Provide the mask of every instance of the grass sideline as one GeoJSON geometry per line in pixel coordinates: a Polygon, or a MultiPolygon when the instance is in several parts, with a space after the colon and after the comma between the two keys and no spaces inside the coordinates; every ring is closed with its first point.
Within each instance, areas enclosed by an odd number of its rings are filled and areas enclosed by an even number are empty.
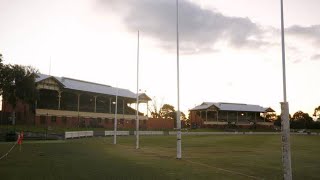
{"type": "MultiPolygon", "coordinates": [[[[106,137],[57,141],[25,141],[22,147],[22,152],[19,152],[19,148],[15,148],[7,158],[0,160],[0,175],[1,179],[95,179],[193,179],[282,179],[280,135],[230,135],[226,136],[218,135],[214,136],[184,136],[182,142],[183,160],[175,160],[176,150],[176,136],[140,136],[141,149],[135,150],[135,140],[134,136],[124,137],[118,137],[118,145],[112,145],[112,137],[106,137]]],[[[319,179],[320,159],[320,151],[319,136],[296,136],[291,136],[292,144],[292,163],[294,179],[319,179]]],[[[2,155],[11,147],[12,143],[0,143],[0,154],[2,155]]]]}

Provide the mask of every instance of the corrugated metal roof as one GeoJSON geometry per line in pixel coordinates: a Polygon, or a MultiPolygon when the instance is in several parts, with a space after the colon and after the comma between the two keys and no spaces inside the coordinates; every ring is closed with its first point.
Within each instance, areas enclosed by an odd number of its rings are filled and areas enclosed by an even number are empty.
{"type": "Polygon", "coordinates": [[[101,94],[112,95],[116,96],[117,95],[123,97],[132,98],[136,98],[136,94],[127,89],[117,88],[106,85],[90,82],[79,80],[63,77],[59,77],[51,76],[43,74],[38,74],[39,78],[36,78],[36,82],[37,82],[41,81],[50,77],[52,77],[59,81],[60,83],[64,85],[64,88],[69,89],[81,91],[90,92],[101,94]]]}
{"type": "Polygon", "coordinates": [[[218,107],[217,103],[203,102],[202,104],[195,107],[190,110],[203,110],[207,109],[213,105],[215,105],[215,107],[218,107]]]}
{"type": "Polygon", "coordinates": [[[41,74],[37,74],[38,76],[35,81],[36,82],[37,82],[41,81],[50,77],[49,75],[41,74]]]}
{"type": "Polygon", "coordinates": [[[235,103],[230,103],[216,102],[218,103],[210,102],[203,102],[202,104],[191,109],[192,110],[205,110],[212,106],[214,106],[220,110],[223,111],[236,111],[253,112],[265,112],[265,108],[262,107],[258,105],[243,104],[235,103]]]}

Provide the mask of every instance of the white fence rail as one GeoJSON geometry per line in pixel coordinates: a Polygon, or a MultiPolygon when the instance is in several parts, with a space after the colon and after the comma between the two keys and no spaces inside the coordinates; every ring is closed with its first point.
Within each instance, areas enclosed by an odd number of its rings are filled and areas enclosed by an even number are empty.
{"type": "MultiPolygon", "coordinates": [[[[264,135],[271,134],[279,134],[279,132],[239,132],[235,131],[237,132],[181,132],[183,136],[184,135],[239,135],[244,134],[248,135],[253,134],[266,134],[264,135]]],[[[169,131],[169,135],[175,135],[178,133],[175,131],[169,131]]]]}
{"type": "Polygon", "coordinates": [[[93,137],[93,131],[73,131],[71,132],[65,132],[65,139],[81,138],[84,137],[93,137]]]}
{"type": "MultiPolygon", "coordinates": [[[[184,135],[279,135],[282,133],[280,132],[181,132],[183,136],[184,135]]],[[[86,137],[93,137],[95,132],[91,131],[73,131],[71,132],[65,132],[65,139],[81,138],[86,137]]],[[[139,135],[176,135],[178,131],[139,131],[139,135]]],[[[133,132],[133,134],[130,134],[130,131],[117,131],[117,135],[122,136],[136,135],[136,131],[133,132]]],[[[299,133],[293,132],[290,134],[299,135],[320,135],[320,133],[313,132],[311,133],[299,133]]],[[[104,136],[112,136],[114,135],[114,131],[104,131],[104,136]]]]}
{"type": "MultiPolygon", "coordinates": [[[[139,135],[164,135],[164,131],[139,131],[139,135]]],[[[136,135],[136,131],[134,131],[134,135],[136,135]]]]}
{"type": "MultiPolygon", "coordinates": [[[[130,134],[129,131],[115,131],[117,132],[116,135],[120,135],[125,136],[130,134]]],[[[114,131],[105,131],[105,136],[110,136],[114,135],[114,131]]]]}

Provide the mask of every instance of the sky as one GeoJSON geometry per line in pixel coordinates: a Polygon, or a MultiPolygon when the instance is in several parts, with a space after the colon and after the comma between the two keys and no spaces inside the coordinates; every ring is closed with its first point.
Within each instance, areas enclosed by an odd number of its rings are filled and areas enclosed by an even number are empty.
{"type": "MultiPolygon", "coordinates": [[[[0,0],[0,53],[3,54],[4,63],[27,65],[37,68],[41,73],[90,81],[128,89],[136,93],[137,79],[137,32],[140,32],[139,88],[155,100],[159,106],[166,103],[177,106],[177,72],[176,49],[176,0],[15,0],[0,0]]],[[[180,109],[184,112],[203,102],[223,102],[253,104],[274,108],[280,115],[280,104],[283,100],[280,24],[280,0],[179,0],[180,83],[180,109]]],[[[319,0],[284,0],[284,7],[286,54],[287,96],[291,115],[299,109],[312,115],[314,107],[320,106],[320,70],[320,21],[319,0]]]]}

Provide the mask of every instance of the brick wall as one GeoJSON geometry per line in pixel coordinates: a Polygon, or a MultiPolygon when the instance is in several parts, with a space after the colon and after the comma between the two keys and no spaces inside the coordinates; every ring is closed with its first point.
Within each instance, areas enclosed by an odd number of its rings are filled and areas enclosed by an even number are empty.
{"type": "Polygon", "coordinates": [[[155,129],[153,130],[162,129],[173,129],[174,127],[174,121],[173,119],[169,119],[155,118],[149,118],[146,123],[147,123],[147,129],[155,129]]]}
{"type": "MultiPolygon", "coordinates": [[[[17,101],[17,103],[15,109],[16,124],[34,124],[34,114],[31,109],[29,104],[25,103],[21,101],[17,101]]],[[[5,101],[2,102],[2,107],[3,113],[1,119],[2,117],[2,122],[6,122],[11,123],[13,122],[10,122],[12,115],[13,109],[12,105],[9,104],[5,101]]]]}
{"type": "MultiPolygon", "coordinates": [[[[80,117],[78,120],[78,117],[62,117],[56,116],[58,117],[47,115],[49,116],[36,116],[35,119],[35,124],[38,126],[45,126],[72,127],[101,127],[105,128],[110,129],[114,128],[114,119],[102,119],[86,118],[80,117]]],[[[139,123],[139,128],[142,130],[147,130],[155,129],[153,130],[162,129],[173,129],[174,127],[174,120],[170,119],[164,119],[150,118],[147,120],[140,120],[139,123]]],[[[130,120],[122,119],[118,119],[117,122],[117,127],[120,129],[135,129],[136,127],[136,120],[134,119],[130,120]]]]}
{"type": "Polygon", "coordinates": [[[204,126],[203,124],[204,120],[200,118],[201,117],[197,115],[196,111],[190,111],[190,118],[189,116],[191,127],[198,128],[204,127],[204,126]]]}

